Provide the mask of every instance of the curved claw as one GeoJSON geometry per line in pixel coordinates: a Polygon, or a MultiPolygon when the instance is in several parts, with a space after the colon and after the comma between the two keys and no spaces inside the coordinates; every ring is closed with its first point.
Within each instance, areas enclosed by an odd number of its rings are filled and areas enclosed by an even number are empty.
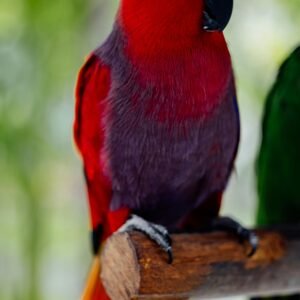
{"type": "Polygon", "coordinates": [[[169,234],[167,236],[167,240],[170,245],[172,246],[173,242],[169,234]]]}
{"type": "Polygon", "coordinates": [[[252,257],[256,252],[258,248],[259,242],[259,240],[257,236],[254,232],[250,232],[250,234],[248,240],[249,243],[251,247],[251,251],[249,252],[247,256],[250,257],[252,257]]]}
{"type": "Polygon", "coordinates": [[[168,251],[167,249],[168,259],[168,264],[172,264],[173,262],[173,252],[171,247],[169,247],[168,251]]]}
{"type": "Polygon", "coordinates": [[[251,247],[251,249],[249,253],[247,255],[248,257],[252,257],[256,252],[258,248],[259,240],[258,236],[252,231],[243,227],[240,224],[239,227],[237,229],[237,233],[241,242],[248,242],[251,247]]]}
{"type": "Polygon", "coordinates": [[[232,233],[237,235],[241,243],[242,242],[248,242],[251,247],[251,248],[250,252],[246,255],[249,257],[253,256],[256,252],[258,248],[259,244],[259,239],[257,235],[252,231],[248,229],[244,228],[244,227],[234,220],[228,217],[218,217],[217,219],[213,220],[213,228],[215,229],[219,229],[231,232],[232,233]]]}
{"type": "Polygon", "coordinates": [[[171,244],[172,246],[172,241],[167,229],[161,225],[156,224],[149,222],[138,216],[132,215],[130,219],[117,231],[121,232],[125,232],[138,231],[146,235],[150,239],[160,246],[160,248],[168,254],[168,262],[170,265],[173,261],[173,254],[171,244]]]}
{"type": "Polygon", "coordinates": [[[164,226],[156,224],[151,223],[158,231],[159,232],[165,237],[167,243],[171,245],[172,247],[172,240],[168,231],[164,226]]]}

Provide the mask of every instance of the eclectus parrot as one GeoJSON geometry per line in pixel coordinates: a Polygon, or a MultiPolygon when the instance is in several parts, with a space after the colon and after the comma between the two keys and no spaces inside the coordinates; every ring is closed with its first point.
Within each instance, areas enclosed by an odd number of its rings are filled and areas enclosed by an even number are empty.
{"type": "Polygon", "coordinates": [[[116,231],[140,231],[156,243],[166,252],[171,263],[173,258],[169,232],[181,230],[198,230],[205,227],[224,229],[232,231],[251,244],[254,252],[257,245],[257,237],[232,219],[218,217],[222,196],[232,170],[239,142],[239,117],[231,59],[222,31],[230,21],[234,0],[121,0],[113,30],[105,42],[89,56],[79,74],[76,92],[76,116],[74,128],[75,140],[83,159],[90,208],[93,246],[95,258],[83,299],[105,299],[103,288],[99,281],[99,264],[98,254],[101,244],[116,231]]]}
{"type": "MultiPolygon", "coordinates": [[[[258,224],[263,226],[283,224],[300,224],[300,197],[299,192],[300,178],[299,174],[300,166],[300,48],[299,46],[284,63],[281,68],[276,82],[267,98],[263,120],[262,137],[262,142],[257,161],[257,182],[259,199],[257,220],[258,224]]],[[[300,295],[287,297],[272,297],[266,299],[300,299],[300,295]]]]}

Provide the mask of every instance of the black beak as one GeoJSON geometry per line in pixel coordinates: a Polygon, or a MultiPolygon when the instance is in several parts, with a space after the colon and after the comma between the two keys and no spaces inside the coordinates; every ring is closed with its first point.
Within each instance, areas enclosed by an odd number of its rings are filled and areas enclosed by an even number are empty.
{"type": "Polygon", "coordinates": [[[213,31],[223,31],[227,25],[231,17],[233,9],[233,0],[204,0],[205,5],[204,10],[203,25],[203,29],[210,32],[213,31]]]}

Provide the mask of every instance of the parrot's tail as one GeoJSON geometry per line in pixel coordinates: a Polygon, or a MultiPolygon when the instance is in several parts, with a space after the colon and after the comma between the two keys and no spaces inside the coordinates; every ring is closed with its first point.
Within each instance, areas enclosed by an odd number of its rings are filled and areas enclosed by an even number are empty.
{"type": "Polygon", "coordinates": [[[90,269],[84,290],[82,295],[81,300],[110,300],[106,293],[104,288],[100,279],[100,273],[101,265],[99,256],[98,255],[94,257],[92,265],[90,269]]]}

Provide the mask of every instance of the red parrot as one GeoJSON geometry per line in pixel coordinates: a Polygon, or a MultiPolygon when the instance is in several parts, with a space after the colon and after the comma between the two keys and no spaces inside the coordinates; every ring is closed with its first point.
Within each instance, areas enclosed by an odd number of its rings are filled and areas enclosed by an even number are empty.
{"type": "Polygon", "coordinates": [[[90,209],[92,232],[93,250],[96,258],[83,299],[108,299],[99,280],[99,261],[97,257],[101,244],[116,231],[140,231],[158,244],[168,255],[170,264],[173,258],[169,232],[181,230],[197,230],[206,227],[227,229],[237,233],[242,238],[249,241],[255,251],[257,240],[255,235],[231,219],[218,217],[222,196],[234,165],[239,139],[239,116],[230,55],[222,32],[230,20],[234,0],[122,0],[112,32],[102,46],[93,51],[80,71],[76,91],[76,116],[74,128],[75,140],[83,159],[90,209]]]}

